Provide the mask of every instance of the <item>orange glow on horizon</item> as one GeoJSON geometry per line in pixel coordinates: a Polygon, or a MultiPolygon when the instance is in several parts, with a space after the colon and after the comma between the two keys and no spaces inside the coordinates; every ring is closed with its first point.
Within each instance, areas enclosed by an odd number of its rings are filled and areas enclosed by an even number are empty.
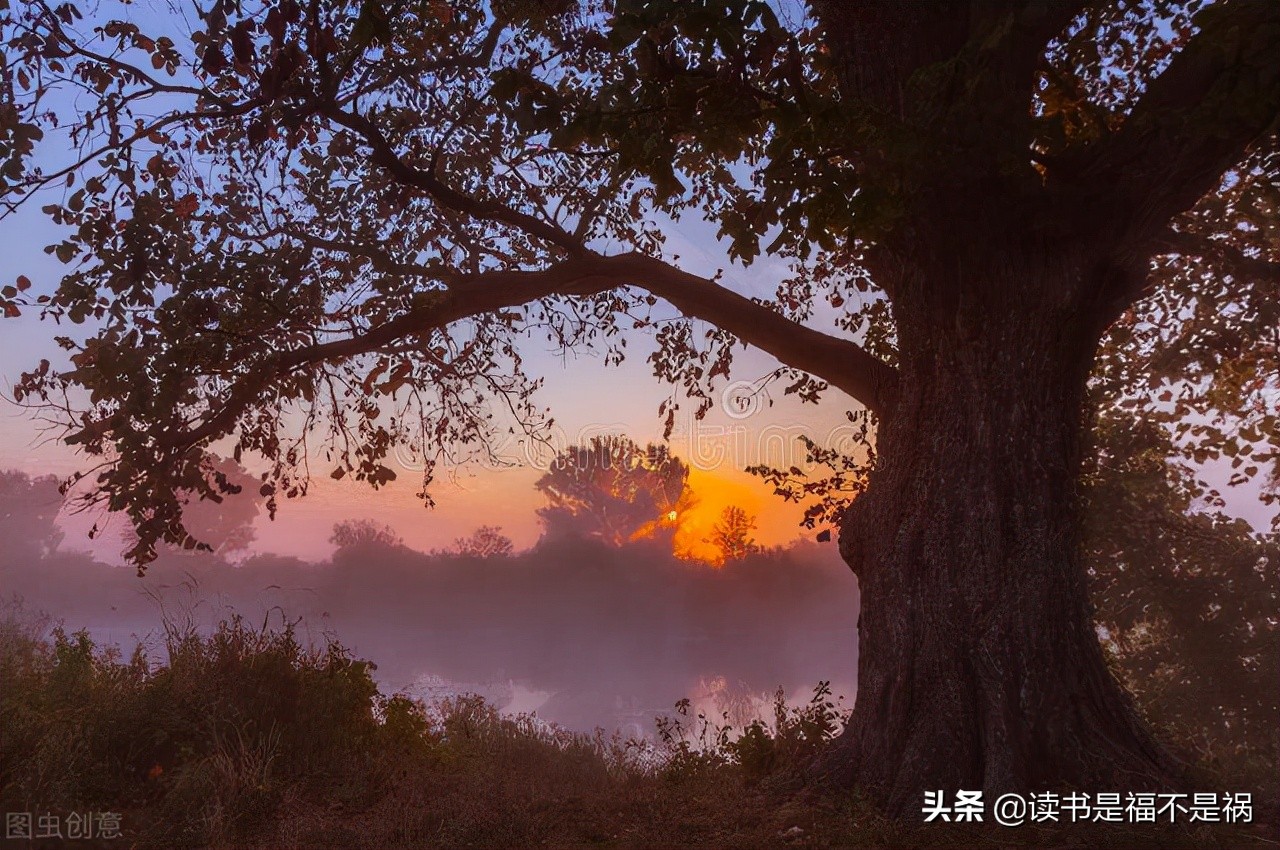
{"type": "Polygon", "coordinates": [[[760,498],[758,493],[745,483],[733,481],[715,473],[695,469],[690,472],[689,485],[693,495],[689,505],[673,520],[676,530],[672,541],[673,553],[681,559],[698,561],[717,569],[725,564],[725,553],[710,539],[726,507],[737,506],[754,515],[760,512],[760,498]]]}
{"type": "MultiPolygon", "coordinates": [[[[259,516],[256,550],[264,552],[281,552],[319,561],[329,557],[333,548],[326,542],[335,521],[374,515],[400,532],[409,546],[422,551],[444,547],[477,525],[476,516],[501,513],[503,532],[511,536],[520,550],[535,545],[543,530],[534,512],[544,503],[532,485],[539,471],[530,468],[483,472],[439,486],[437,507],[428,513],[415,493],[420,483],[405,475],[379,493],[376,504],[365,484],[349,481],[317,481],[306,499],[294,500],[276,523],[259,516]]],[[[755,539],[764,546],[785,545],[799,535],[799,507],[776,498],[766,484],[738,469],[692,469],[688,482],[692,497],[687,503],[669,506],[656,521],[639,530],[634,539],[671,535],[674,555],[710,566],[721,566],[724,557],[708,539],[726,507],[736,505],[759,519],[755,539]]]]}
{"type": "Polygon", "coordinates": [[[658,518],[643,525],[629,537],[633,541],[652,538],[665,529],[673,529],[672,540],[673,554],[680,559],[695,561],[717,568],[725,564],[725,554],[711,539],[714,529],[726,507],[733,506],[740,507],[752,514],[757,512],[759,500],[757,494],[744,484],[733,482],[713,473],[694,470],[690,473],[688,494],[679,504],[658,518]]]}

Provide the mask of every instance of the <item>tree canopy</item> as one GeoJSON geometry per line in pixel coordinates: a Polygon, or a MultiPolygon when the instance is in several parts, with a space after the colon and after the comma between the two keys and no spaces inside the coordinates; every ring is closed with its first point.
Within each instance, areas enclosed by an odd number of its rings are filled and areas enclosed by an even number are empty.
{"type": "Polygon", "coordinates": [[[725,560],[739,560],[752,553],[760,551],[762,547],[755,541],[753,533],[756,528],[756,519],[739,506],[728,506],[723,511],[719,520],[712,529],[710,540],[719,550],[725,560]]]}
{"type": "Polygon", "coordinates": [[[59,480],[54,476],[33,477],[19,470],[0,470],[0,540],[15,562],[23,560],[33,563],[57,549],[63,534],[57,527],[55,522],[62,505],[62,499],[58,491],[59,480]]]}
{"type": "MultiPolygon", "coordinates": [[[[893,812],[917,815],[924,789],[1094,788],[1141,780],[1155,790],[1173,785],[1182,768],[1142,724],[1106,664],[1091,619],[1082,543],[1090,408],[1170,428],[1174,447],[1195,465],[1226,458],[1240,483],[1260,483],[1277,458],[1277,131],[1280,127],[1280,5],[1271,0],[826,2],[787,6],[752,0],[507,1],[455,4],[438,0],[213,0],[194,17],[134,14],[126,2],[84,14],[74,3],[0,3],[0,201],[9,215],[36,200],[66,236],[47,250],[68,267],[56,290],[21,277],[0,291],[6,315],[33,308],[56,322],[91,323],[82,335],[57,337],[69,364],[38,363],[14,392],[61,425],[63,439],[96,460],[84,498],[127,513],[139,534],[131,558],[143,565],[162,543],[187,543],[182,500],[231,492],[212,452],[261,468],[266,509],[306,492],[312,472],[384,485],[393,448],[414,453],[424,469],[423,499],[437,466],[495,452],[494,438],[513,433],[537,439],[550,422],[522,358],[530,342],[622,359],[636,332],[653,333],[649,366],[672,391],[660,408],[669,436],[678,404],[705,414],[740,342],[773,355],[789,392],[808,402],[842,391],[874,434],[874,469],[866,481],[832,454],[828,482],[858,497],[839,515],[840,553],[859,578],[858,705],[830,756],[835,771],[893,812]],[[710,222],[730,263],[770,257],[780,279],[771,299],[745,297],[720,273],[694,274],[664,237],[685,216],[710,222]]],[[[1181,553],[1187,524],[1174,517],[1156,552],[1181,553]]],[[[1224,501],[1206,480],[1184,490],[1188,498],[1224,501]]],[[[1172,598],[1152,626],[1187,614],[1172,598]]]]}
{"type": "MultiPolygon", "coordinates": [[[[93,325],[88,337],[58,336],[71,368],[39,364],[15,388],[18,399],[59,410],[67,441],[102,459],[88,497],[129,515],[139,532],[138,562],[187,537],[178,493],[219,493],[207,452],[220,439],[234,458],[257,454],[270,466],[261,487],[268,509],[306,491],[312,468],[382,486],[396,475],[385,460],[397,444],[422,456],[425,498],[436,465],[490,452],[490,438],[511,428],[535,433],[548,421],[521,369],[521,342],[533,336],[622,358],[629,329],[655,330],[654,374],[674,387],[661,415],[686,400],[704,413],[739,341],[772,353],[802,399],[836,387],[879,414],[891,409],[897,392],[894,303],[913,298],[946,311],[958,295],[953,286],[894,283],[877,251],[909,244],[920,220],[979,214],[995,223],[1044,219],[1044,242],[1087,246],[1100,264],[1079,304],[1098,330],[1120,319],[1118,363],[1151,365],[1142,375],[1118,366],[1136,404],[1148,395],[1141,381],[1232,370],[1235,390],[1257,400],[1239,434],[1255,446],[1249,466],[1275,459],[1274,339],[1256,329],[1274,327],[1276,154],[1268,142],[1280,101],[1277,6],[1264,0],[1173,3],[818,4],[782,9],[754,0],[631,3],[214,1],[189,23],[105,6],[86,19],[76,3],[1,3],[0,193],[7,213],[38,199],[66,237],[48,250],[69,267],[56,291],[33,297],[26,276],[3,289],[4,309],[93,325]],[[663,221],[697,215],[715,222],[729,255],[745,263],[764,252],[792,266],[773,301],[754,300],[681,268],[663,249],[663,221]],[[1165,304],[1159,274],[1194,277],[1191,293],[1165,304]],[[989,190],[1003,200],[984,210],[958,208],[989,190]],[[670,322],[658,298],[684,317],[670,322]]],[[[1200,402],[1194,379],[1171,389],[1184,409],[1200,402]]],[[[1213,423],[1186,422],[1190,436],[1211,436],[1213,423]]]]}
{"type": "Polygon", "coordinates": [[[579,536],[597,537],[615,547],[639,536],[651,535],[661,528],[674,529],[679,515],[689,507],[694,497],[688,486],[689,468],[683,461],[672,455],[666,446],[653,444],[642,446],[624,436],[594,437],[584,445],[571,447],[560,453],[534,485],[549,501],[538,513],[548,537],[579,536]]]}
{"type": "Polygon", "coordinates": [[[462,556],[481,559],[488,558],[502,558],[510,556],[514,551],[514,542],[503,533],[501,527],[483,524],[468,536],[456,538],[451,551],[462,556]]]}
{"type": "Polygon", "coordinates": [[[403,546],[403,541],[399,534],[391,527],[371,519],[342,520],[334,524],[329,541],[339,549],[363,546],[375,546],[389,548],[403,546]]]}

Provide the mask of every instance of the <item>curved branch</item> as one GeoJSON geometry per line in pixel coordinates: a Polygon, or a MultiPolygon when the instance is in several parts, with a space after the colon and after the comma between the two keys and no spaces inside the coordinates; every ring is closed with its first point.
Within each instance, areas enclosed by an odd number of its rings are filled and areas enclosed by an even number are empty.
{"type": "MultiPolygon", "coordinates": [[[[183,448],[227,434],[239,417],[273,381],[307,366],[350,358],[408,340],[463,319],[521,305],[553,295],[587,296],[624,286],[636,286],[670,302],[686,316],[708,320],[746,342],[768,352],[784,364],[819,377],[882,415],[892,406],[897,390],[897,371],[852,342],[801,325],[710,280],[693,275],[647,255],[632,253],[623,255],[575,257],[541,271],[501,271],[445,277],[448,288],[403,315],[354,336],[273,354],[235,387],[215,412],[192,428],[166,430],[156,438],[166,448],[183,448]]],[[[102,436],[112,427],[109,418],[84,429],[67,442],[85,442],[102,436]]]]}
{"type": "Polygon", "coordinates": [[[479,220],[504,223],[575,254],[584,251],[583,243],[572,234],[550,222],[500,204],[483,201],[460,192],[448,185],[431,170],[414,167],[403,160],[380,129],[366,117],[331,106],[322,111],[326,117],[357,134],[372,149],[374,162],[388,170],[397,182],[424,190],[444,206],[479,220]]]}
{"type": "Polygon", "coordinates": [[[611,259],[617,265],[627,282],[666,300],[687,316],[706,320],[746,342],[772,355],[786,365],[819,377],[858,400],[877,413],[884,414],[891,407],[897,392],[897,371],[852,341],[809,328],[712,281],[689,273],[656,259],[637,253],[611,259]]]}

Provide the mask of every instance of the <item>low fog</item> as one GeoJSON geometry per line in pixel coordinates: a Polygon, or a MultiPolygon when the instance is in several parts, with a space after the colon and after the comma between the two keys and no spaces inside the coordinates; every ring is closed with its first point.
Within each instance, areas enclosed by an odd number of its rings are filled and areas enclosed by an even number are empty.
{"type": "Polygon", "coordinates": [[[19,600],[26,617],[43,612],[70,630],[86,629],[99,641],[129,651],[139,642],[161,658],[165,623],[206,630],[236,613],[256,625],[294,623],[301,638],[318,645],[332,639],[379,666],[376,675],[383,690],[428,698],[456,691],[477,691],[507,711],[536,711],[539,717],[575,729],[605,728],[635,735],[653,732],[653,718],[686,696],[703,710],[728,711],[736,722],[762,709],[762,700],[780,686],[793,701],[804,701],[821,679],[852,703],[856,666],[857,583],[832,544],[804,543],[730,559],[720,567],[673,557],[669,538],[662,535],[617,544],[571,533],[545,537],[530,550],[495,556],[416,552],[389,538],[350,541],[321,563],[265,553],[232,560],[219,553],[164,552],[141,579],[132,567],[112,566],[73,549],[78,541],[63,539],[54,521],[59,506],[55,482],[0,472],[0,540],[0,589],[7,600],[19,600]]]}

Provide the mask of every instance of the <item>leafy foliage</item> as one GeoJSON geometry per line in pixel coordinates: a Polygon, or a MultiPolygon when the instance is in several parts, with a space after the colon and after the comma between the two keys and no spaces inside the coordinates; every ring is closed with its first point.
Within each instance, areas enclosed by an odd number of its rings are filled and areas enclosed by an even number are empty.
{"type": "MultiPolygon", "coordinates": [[[[246,552],[256,537],[254,523],[260,511],[262,499],[255,478],[237,463],[229,459],[211,456],[212,473],[225,479],[227,491],[197,496],[193,494],[178,494],[183,514],[183,524],[188,533],[181,545],[163,544],[162,549],[167,555],[209,550],[225,558],[246,552]]],[[[140,541],[134,528],[128,525],[121,534],[126,547],[124,554],[126,561],[137,556],[140,541]]]]}
{"type": "Polygon", "coordinates": [[[613,313],[632,302],[618,294],[584,301],[539,296],[457,312],[447,290],[457,274],[519,268],[561,256],[565,249],[537,237],[567,222],[576,244],[595,238],[656,245],[651,228],[626,213],[627,195],[596,158],[557,153],[521,122],[546,121],[545,103],[583,97],[588,75],[608,66],[582,15],[545,15],[513,4],[453,11],[443,4],[398,4],[374,15],[372,6],[324,4],[309,12],[288,0],[246,5],[213,4],[186,46],[122,20],[86,20],[72,5],[23,4],[1,13],[9,85],[6,126],[20,144],[11,151],[4,194],[11,209],[54,184],[70,193],[44,209],[69,235],[49,251],[73,266],[58,290],[35,301],[45,316],[100,328],[88,341],[59,337],[73,368],[32,371],[17,390],[18,399],[47,401],[65,392],[89,404],[69,440],[108,460],[95,482],[107,509],[128,511],[140,534],[134,559],[145,564],[159,539],[183,545],[181,491],[205,498],[227,492],[202,458],[205,439],[236,429],[232,454],[258,453],[271,464],[260,490],[272,514],[279,498],[307,491],[307,435],[320,431],[335,445],[324,454],[329,471],[380,486],[396,477],[384,459],[400,443],[423,460],[428,482],[437,463],[488,451],[487,437],[507,428],[533,429],[545,418],[531,403],[515,342],[529,330],[567,347],[616,332],[613,313]],[[29,147],[56,121],[75,163],[49,170],[31,161],[29,147]],[[47,93],[84,84],[101,96],[85,111],[49,111],[47,93]],[[412,189],[386,168],[398,147],[423,185],[412,189]],[[137,108],[151,95],[184,104],[157,118],[137,108]]]}
{"type": "MultiPolygon", "coordinates": [[[[89,502],[127,513],[139,534],[129,558],[146,564],[160,542],[188,545],[181,494],[203,501],[229,492],[207,453],[224,436],[234,461],[257,455],[267,511],[308,490],[313,460],[328,474],[383,486],[396,477],[387,456],[397,446],[422,462],[424,501],[437,466],[494,454],[503,434],[538,435],[548,420],[522,367],[520,342],[532,337],[562,348],[599,347],[609,363],[625,356],[626,329],[658,327],[652,371],[675,388],[662,409],[669,430],[684,399],[705,414],[741,340],[779,356],[791,391],[812,402],[833,384],[878,409],[892,397],[898,341],[893,310],[956,296],[947,285],[916,291],[891,279],[902,258],[954,252],[947,221],[978,220],[994,235],[1045,221],[1036,244],[1111,246],[1086,264],[1107,292],[1065,294],[1106,324],[1139,296],[1129,266],[1156,254],[1158,269],[1200,269],[1195,323],[1222,353],[1214,369],[1234,369],[1240,393],[1263,393],[1274,357],[1230,353],[1235,332],[1252,346],[1272,317],[1274,201],[1246,202],[1274,183],[1274,158],[1259,147],[1199,209],[1166,233],[1167,218],[1189,207],[1275,116],[1276,88],[1269,48],[1279,26],[1266,4],[1031,4],[978,13],[818,3],[788,11],[760,0],[472,4],[273,0],[211,4],[187,35],[168,17],[150,19],[41,1],[0,8],[0,196],[7,214],[37,198],[66,236],[47,250],[69,267],[57,290],[36,295],[26,276],[0,290],[0,310],[94,325],[87,337],[59,336],[71,368],[39,364],[17,384],[18,401],[52,410],[67,440],[101,462],[87,482],[89,502]],[[663,261],[662,220],[697,214],[716,225],[731,258],[775,257],[792,268],[773,300],[748,299],[663,261]],[[653,309],[661,296],[682,312],[676,321],[653,309]],[[925,252],[915,242],[923,231],[945,234],[925,252]],[[1240,308],[1210,316],[1226,291],[1240,308]],[[859,42],[866,38],[902,43],[890,53],[859,42]],[[837,334],[806,327],[830,318],[837,334]]],[[[1182,351],[1166,332],[1186,322],[1182,310],[1146,302],[1125,318],[1124,358],[1182,351]]],[[[1272,400],[1246,424],[1269,441],[1272,400]]]]}
{"type": "MultiPolygon", "coordinates": [[[[1135,305],[1110,332],[1095,371],[1098,392],[1132,416],[1165,424],[1176,437],[1170,448],[1189,464],[1226,460],[1233,471],[1228,484],[1256,486],[1263,501],[1274,505],[1277,492],[1266,484],[1280,465],[1280,259],[1280,149],[1274,137],[1224,177],[1219,191],[1206,197],[1178,222],[1165,243],[1169,253],[1153,262],[1148,295],[1135,305]]],[[[1195,475],[1191,494],[1210,509],[1224,505],[1222,493],[1195,475]]]]}
{"type": "Polygon", "coordinates": [[[709,540],[721,553],[726,560],[737,560],[761,549],[754,539],[753,533],[756,529],[756,519],[739,506],[728,506],[723,511],[721,517],[713,527],[709,540]]]}
{"type": "Polygon", "coordinates": [[[693,496],[688,486],[689,469],[683,461],[671,455],[666,446],[651,444],[643,447],[624,436],[593,437],[586,445],[572,447],[559,454],[547,471],[534,485],[546,497],[549,504],[537,512],[551,538],[569,535],[594,536],[616,546],[638,535],[649,534],[659,528],[673,528],[677,518],[690,504],[693,496]]]}
{"type": "MultiPolygon", "coordinates": [[[[838,448],[823,447],[804,434],[798,437],[804,448],[806,465],[826,472],[819,477],[796,466],[783,470],[764,464],[748,467],[747,472],[761,478],[773,488],[773,493],[785,501],[805,504],[805,510],[801,522],[804,527],[812,529],[818,526],[838,526],[843,513],[853,498],[865,491],[868,473],[874,465],[876,456],[872,437],[874,421],[870,413],[864,412],[846,414],[856,428],[850,440],[864,457],[855,457],[838,448]]],[[[827,527],[823,539],[828,539],[831,531],[827,527]]]]}
{"type": "Polygon", "coordinates": [[[331,543],[340,549],[359,546],[398,547],[403,545],[402,537],[389,526],[370,519],[359,519],[355,520],[345,520],[335,523],[330,539],[331,543]]]}
{"type": "Polygon", "coordinates": [[[772,774],[802,770],[824,746],[838,734],[849,714],[833,696],[829,682],[821,681],[815,688],[808,702],[797,706],[790,705],[782,688],[777,689],[772,696],[772,718],[768,720],[756,717],[736,732],[725,712],[718,723],[700,710],[691,718],[692,702],[684,698],[675,704],[675,714],[657,717],[658,738],[668,754],[662,770],[668,779],[683,779],[727,765],[737,765],[749,781],[756,781],[772,774]]]}
{"type": "MultiPolygon", "coordinates": [[[[140,646],[126,659],[114,648],[99,648],[84,631],[69,635],[6,605],[0,625],[0,668],[7,685],[0,697],[5,734],[0,739],[0,802],[15,808],[24,800],[40,799],[57,808],[91,807],[121,813],[126,837],[139,846],[274,846],[280,841],[275,825],[285,822],[311,836],[309,846],[352,846],[354,827],[322,822],[333,812],[348,820],[370,815],[369,828],[383,833],[376,846],[399,846],[409,838],[379,822],[405,805],[403,794],[433,793],[447,797],[452,805],[411,808],[428,812],[432,835],[493,827],[495,795],[507,796],[506,785],[554,789],[573,782],[615,789],[646,777],[647,763],[620,741],[564,731],[527,716],[508,718],[474,695],[457,695],[427,705],[401,694],[381,694],[372,678],[373,663],[354,658],[337,643],[305,647],[288,623],[257,628],[234,616],[206,636],[168,624],[164,659],[156,664],[140,646]],[[339,844],[328,844],[336,827],[339,844]]],[[[463,835],[446,843],[468,844],[474,836],[463,835]]]]}
{"type": "MultiPolygon", "coordinates": [[[[290,627],[256,629],[234,618],[206,638],[172,627],[166,637],[167,662],[155,668],[140,645],[126,660],[115,650],[98,648],[84,631],[72,635],[55,628],[50,641],[23,629],[8,610],[0,661],[9,685],[0,704],[6,730],[2,753],[5,802],[39,799],[116,811],[153,801],[157,821],[147,827],[149,843],[175,845],[229,841],[258,828],[280,804],[287,783],[303,789],[327,784],[332,776],[365,774],[371,781],[364,794],[391,777],[378,778],[371,748],[393,743],[399,728],[378,722],[370,664],[353,659],[337,644],[314,650],[300,645],[290,627]]],[[[400,706],[386,706],[394,716],[400,706]]]]}
{"type": "Polygon", "coordinates": [[[508,557],[514,552],[514,542],[503,533],[500,526],[482,525],[469,535],[456,539],[452,551],[460,556],[476,558],[508,557]]]}

